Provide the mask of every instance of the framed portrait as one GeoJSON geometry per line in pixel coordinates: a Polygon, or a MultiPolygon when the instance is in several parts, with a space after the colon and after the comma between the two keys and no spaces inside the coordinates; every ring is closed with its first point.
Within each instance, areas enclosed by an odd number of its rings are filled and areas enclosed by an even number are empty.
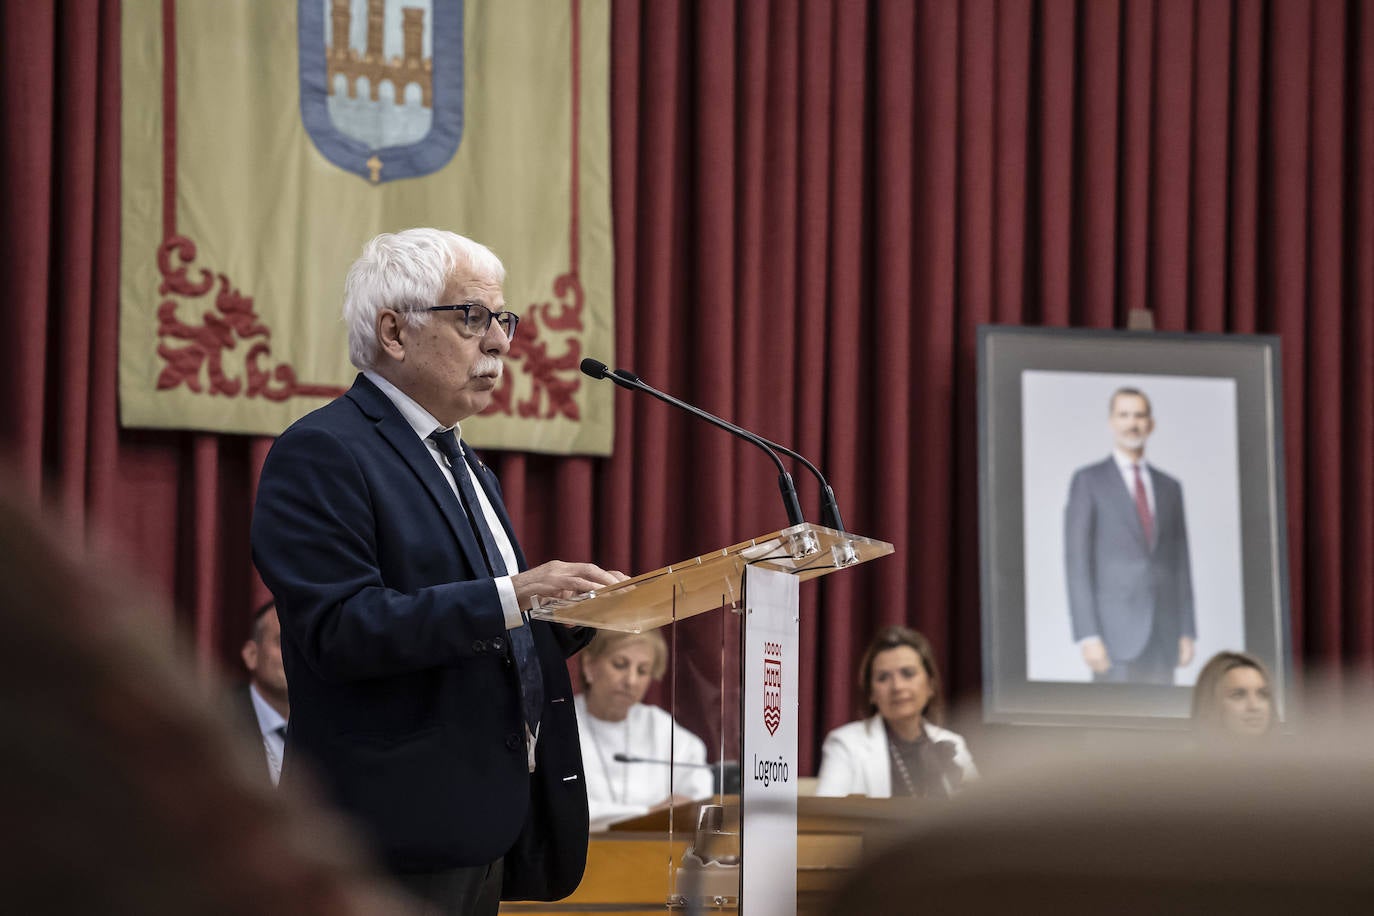
{"type": "Polygon", "coordinates": [[[1259,656],[1271,670],[1276,712],[1284,720],[1291,667],[1278,337],[981,326],[978,330],[978,377],[982,634],[985,722],[1182,729],[1189,721],[1192,687],[1203,664],[1218,651],[1239,650],[1259,656]]]}

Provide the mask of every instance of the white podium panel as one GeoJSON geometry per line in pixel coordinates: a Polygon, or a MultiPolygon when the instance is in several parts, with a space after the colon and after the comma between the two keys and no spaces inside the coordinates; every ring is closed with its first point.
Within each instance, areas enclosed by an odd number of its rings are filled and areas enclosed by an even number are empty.
{"type": "Polygon", "coordinates": [[[741,798],[741,875],[740,912],[749,916],[794,916],[797,904],[797,813],[799,678],[799,579],[791,573],[751,566],[744,573],[745,618],[741,683],[743,747],[741,798]]]}

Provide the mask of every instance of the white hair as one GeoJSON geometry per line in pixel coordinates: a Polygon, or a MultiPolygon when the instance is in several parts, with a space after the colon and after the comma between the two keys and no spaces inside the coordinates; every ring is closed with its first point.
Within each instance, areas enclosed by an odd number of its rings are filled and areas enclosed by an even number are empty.
{"type": "Polygon", "coordinates": [[[359,369],[375,368],[380,352],[376,329],[377,316],[383,308],[397,310],[410,326],[422,327],[428,323],[431,314],[423,311],[407,311],[445,303],[437,302],[451,278],[457,270],[504,284],[505,270],[499,258],[485,246],[452,232],[430,228],[415,228],[376,236],[364,245],[362,253],[350,268],[346,278],[342,314],[348,329],[350,361],[359,369]]]}

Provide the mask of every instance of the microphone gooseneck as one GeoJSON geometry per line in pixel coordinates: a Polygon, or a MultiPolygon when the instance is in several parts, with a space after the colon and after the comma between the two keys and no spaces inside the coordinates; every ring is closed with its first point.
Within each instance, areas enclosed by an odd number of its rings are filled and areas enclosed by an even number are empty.
{"type": "Polygon", "coordinates": [[[776,452],[767,441],[756,435],[693,405],[653,388],[635,375],[623,369],[609,370],[605,364],[590,358],[584,358],[580,364],[581,372],[593,378],[605,378],[622,387],[647,394],[665,403],[683,410],[756,446],[768,454],[779,472],[779,487],[790,526],[803,524],[805,520],[801,510],[793,480],[776,452]]]}
{"type": "Polygon", "coordinates": [[[627,764],[648,764],[672,766],[683,768],[716,769],[717,765],[708,763],[645,757],[620,752],[616,752],[612,757],[614,761],[627,764]]]}
{"type": "MultiPolygon", "coordinates": [[[[840,512],[833,490],[820,470],[811,462],[800,454],[787,447],[720,420],[716,425],[723,425],[738,435],[753,436],[765,447],[788,456],[799,462],[817,479],[820,490],[822,505],[822,524],[841,533],[845,531],[840,512]]],[[[634,374],[624,369],[612,370],[600,361],[590,358],[583,358],[581,365],[582,371],[589,376],[599,379],[605,378],[624,388],[643,391],[668,402],[695,411],[695,409],[658,392],[634,374]]],[[[720,419],[712,417],[712,421],[720,419]]]]}
{"type": "Polygon", "coordinates": [[[841,533],[845,531],[833,490],[822,473],[814,464],[797,452],[765,438],[763,441],[776,450],[800,462],[818,481],[822,503],[822,524],[841,533]]]}

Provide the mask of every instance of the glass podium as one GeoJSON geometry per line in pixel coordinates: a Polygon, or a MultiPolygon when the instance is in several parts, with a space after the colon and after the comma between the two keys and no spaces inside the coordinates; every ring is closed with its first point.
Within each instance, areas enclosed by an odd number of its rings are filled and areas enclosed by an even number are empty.
{"type": "Polygon", "coordinates": [[[661,867],[664,909],[685,912],[748,912],[749,916],[796,913],[797,814],[798,590],[800,583],[868,562],[894,552],[891,544],[805,522],[656,570],[572,599],[537,601],[531,615],[551,622],[636,633],[668,626],[669,672],[664,698],[675,720],[707,744],[706,764],[684,759],[674,740],[666,760],[617,755],[617,759],[657,780],[668,770],[668,793],[661,808],[611,827],[613,837],[620,830],[663,838],[651,869],[661,867]],[[701,770],[710,768],[712,794],[701,798],[701,770]]]}

